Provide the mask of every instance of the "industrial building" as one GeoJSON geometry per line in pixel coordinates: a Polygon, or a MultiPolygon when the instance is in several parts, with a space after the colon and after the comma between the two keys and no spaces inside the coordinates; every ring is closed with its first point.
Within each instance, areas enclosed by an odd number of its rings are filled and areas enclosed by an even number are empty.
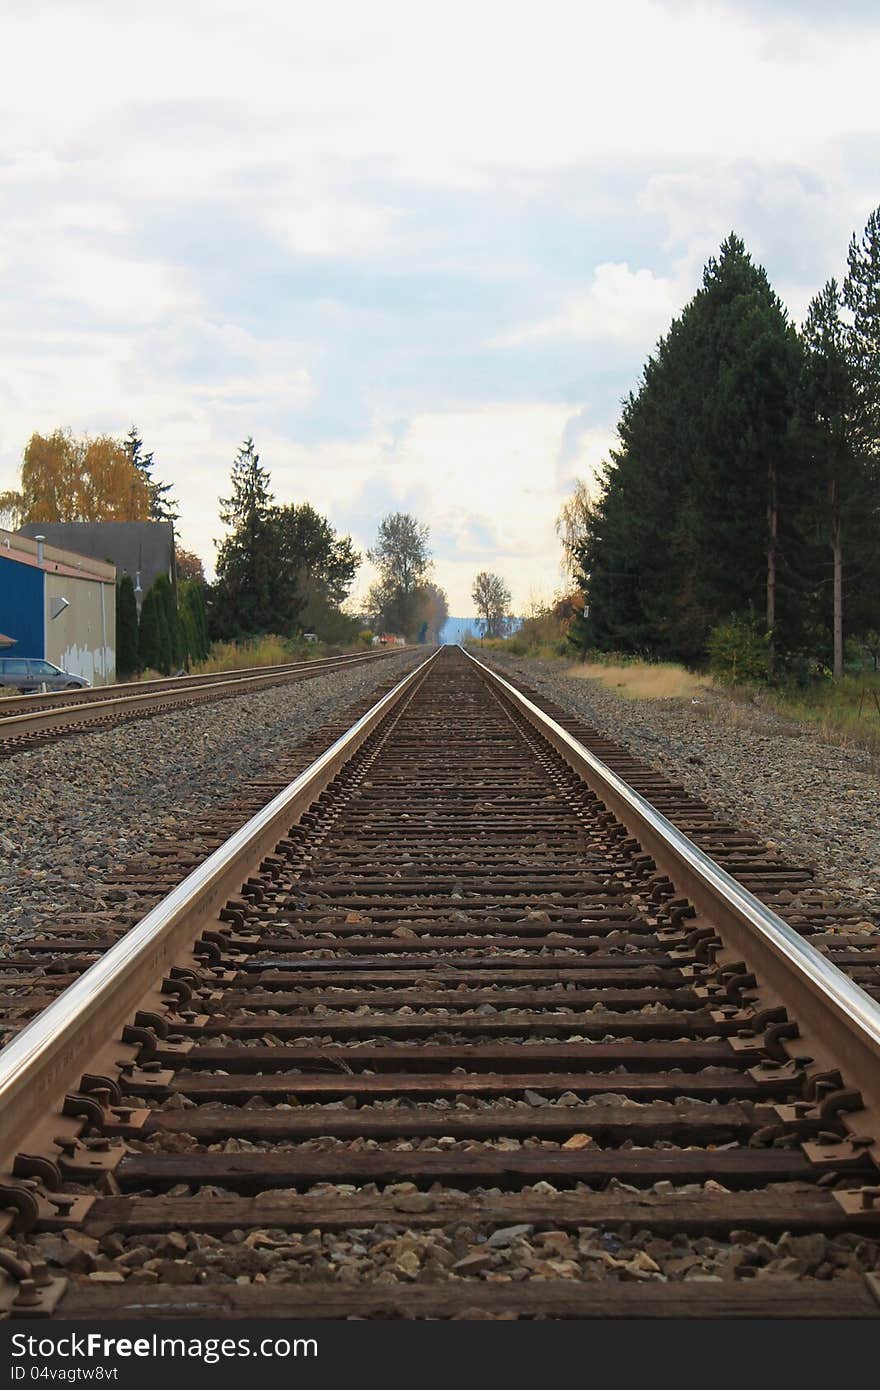
{"type": "Polygon", "coordinates": [[[18,533],[33,538],[40,533],[49,544],[73,551],[78,555],[108,562],[116,567],[118,577],[128,573],[134,584],[139,609],[141,600],[160,574],[165,574],[174,584],[176,580],[174,565],[175,544],[173,523],[154,521],[94,521],[76,522],[28,523],[18,533]]]}
{"type": "Polygon", "coordinates": [[[115,573],[114,565],[47,544],[42,540],[0,529],[0,630],[9,645],[3,645],[6,655],[44,659],[99,686],[115,681],[116,626],[115,573]]]}

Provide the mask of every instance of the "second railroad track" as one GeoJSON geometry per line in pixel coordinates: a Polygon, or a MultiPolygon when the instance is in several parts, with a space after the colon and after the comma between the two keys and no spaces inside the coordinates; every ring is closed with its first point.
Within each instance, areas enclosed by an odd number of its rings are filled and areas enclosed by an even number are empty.
{"type": "Polygon", "coordinates": [[[60,692],[52,694],[0,695],[0,757],[61,737],[161,714],[178,707],[210,702],[292,682],[311,679],[331,671],[378,662],[399,649],[384,651],[362,652],[224,672],[161,678],[60,692]]]}

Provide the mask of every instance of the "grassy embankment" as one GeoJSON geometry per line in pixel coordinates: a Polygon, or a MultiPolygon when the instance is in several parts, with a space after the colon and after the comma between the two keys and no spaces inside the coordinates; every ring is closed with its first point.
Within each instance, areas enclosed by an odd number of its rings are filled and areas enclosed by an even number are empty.
{"type": "Polygon", "coordinates": [[[761,689],[751,696],[783,716],[812,726],[824,741],[867,749],[880,764],[880,672],[865,672],[846,675],[838,682],[827,680],[817,681],[804,690],[761,689]]]}
{"type": "MultiPolygon", "coordinates": [[[[719,686],[710,675],[691,671],[675,663],[653,663],[623,656],[576,661],[562,655],[559,641],[528,641],[518,635],[504,640],[487,640],[483,646],[517,656],[558,661],[566,676],[597,681],[623,698],[641,700],[676,698],[699,701],[708,692],[729,697],[728,713],[747,726],[750,712],[756,709],[768,710],[793,723],[806,726],[822,740],[839,746],[866,749],[875,761],[880,759],[880,672],[866,671],[848,674],[839,682],[819,678],[805,688],[777,686],[719,686]]],[[[708,714],[718,707],[716,700],[704,706],[708,714]]]]}

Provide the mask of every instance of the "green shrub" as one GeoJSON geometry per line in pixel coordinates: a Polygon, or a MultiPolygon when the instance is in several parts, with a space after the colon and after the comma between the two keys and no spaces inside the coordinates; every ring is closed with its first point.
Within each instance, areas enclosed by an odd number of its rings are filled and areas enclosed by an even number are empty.
{"type": "Polygon", "coordinates": [[[152,587],[155,592],[161,615],[160,621],[162,632],[163,654],[163,664],[160,668],[166,675],[183,666],[186,656],[177,607],[176,594],[167,575],[159,574],[152,587]]]}
{"type": "Polygon", "coordinates": [[[135,674],[139,666],[138,637],[138,616],[133,582],[130,575],[124,574],[119,581],[117,587],[117,617],[116,622],[117,672],[119,677],[129,677],[135,674]]]}
{"type": "Polygon", "coordinates": [[[202,587],[196,580],[184,580],[179,583],[178,588],[179,603],[178,614],[185,655],[193,662],[206,660],[209,652],[202,587]]]}
{"type": "Polygon", "coordinates": [[[738,614],[718,623],[710,631],[707,644],[707,651],[711,673],[723,684],[732,685],[766,682],[769,676],[769,633],[762,632],[754,614],[738,614]]]}
{"type": "Polygon", "coordinates": [[[857,649],[859,658],[856,664],[859,668],[867,671],[871,670],[876,671],[880,670],[880,633],[874,630],[869,630],[847,645],[848,648],[853,647],[857,649]]]}
{"type": "Polygon", "coordinates": [[[143,598],[139,624],[139,664],[143,669],[161,670],[162,650],[160,631],[160,614],[154,592],[151,588],[143,598]]]}

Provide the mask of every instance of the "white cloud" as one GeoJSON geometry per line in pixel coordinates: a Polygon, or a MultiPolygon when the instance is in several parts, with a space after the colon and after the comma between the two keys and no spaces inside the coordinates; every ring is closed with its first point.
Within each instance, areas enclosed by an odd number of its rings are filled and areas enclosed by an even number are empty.
{"type": "Polygon", "coordinates": [[[316,180],[306,184],[281,178],[263,201],[262,213],[266,226],[284,249],[298,256],[330,256],[362,258],[391,249],[395,243],[394,210],[389,206],[342,194],[327,180],[316,180]]]}
{"type": "Polygon", "coordinates": [[[665,328],[680,305],[681,293],[672,281],[645,268],[632,271],[626,263],[607,262],[596,267],[591,284],[586,291],[568,295],[549,317],[519,328],[496,339],[496,346],[514,346],[537,339],[571,338],[589,341],[602,340],[641,345],[648,349],[665,328]]]}
{"type": "MultiPolygon", "coordinates": [[[[876,25],[807,30],[795,49],[787,20],[704,4],[671,7],[646,0],[603,6],[575,0],[547,0],[540,12],[495,1],[450,0],[436,25],[408,0],[326,0],[320,10],[269,0],[225,4],[158,0],[147,8],[128,0],[111,7],[82,0],[58,0],[5,19],[5,50],[16,58],[4,70],[3,108],[6,149],[28,156],[53,157],[91,183],[110,175],[127,195],[169,199],[246,191],[249,170],[325,187],[329,210],[353,170],[457,187],[490,186],[496,178],[593,164],[612,170],[621,159],[696,158],[811,158],[844,131],[877,130],[874,82],[880,48],[876,25]],[[116,128],[107,169],[96,156],[116,128]],[[133,54],[148,83],[132,82],[133,54]],[[813,85],[823,100],[804,99],[813,85]]],[[[247,213],[261,217],[258,200],[247,213]]]]}
{"type": "Polygon", "coordinates": [[[135,421],[183,504],[183,528],[196,534],[210,559],[212,537],[217,533],[216,500],[228,478],[229,465],[238,442],[261,421],[303,410],[312,400],[315,388],[303,346],[294,341],[255,337],[238,326],[215,322],[193,313],[171,322],[130,326],[127,330],[92,325],[59,331],[39,326],[18,331],[9,325],[0,327],[0,361],[8,365],[0,376],[0,450],[2,486],[13,486],[22,448],[32,433],[69,425],[75,432],[124,434],[135,421]]]}
{"type": "MultiPolygon", "coordinates": [[[[603,455],[611,432],[594,429],[583,434],[565,480],[558,477],[558,458],[568,423],[579,412],[576,405],[534,401],[511,403],[493,402],[463,406],[455,403],[414,415],[402,433],[393,433],[388,422],[377,419],[367,440],[327,441],[311,448],[271,434],[257,439],[278,496],[287,501],[307,498],[343,529],[350,530],[363,551],[373,541],[379,519],[386,510],[410,510],[429,524],[436,561],[435,578],[448,590],[452,611],[465,615],[471,611],[470,589],[475,572],[488,566],[501,572],[513,591],[515,605],[521,610],[538,575],[555,583],[560,555],[554,520],[574,474],[587,476],[603,455]]],[[[192,533],[192,543],[204,545],[203,537],[218,535],[210,505],[192,533]]],[[[355,593],[362,596],[371,580],[371,571],[365,566],[355,593]]],[[[194,478],[192,488],[204,497],[208,488],[194,478]]],[[[205,472],[219,473],[205,461],[205,472]]]]}

